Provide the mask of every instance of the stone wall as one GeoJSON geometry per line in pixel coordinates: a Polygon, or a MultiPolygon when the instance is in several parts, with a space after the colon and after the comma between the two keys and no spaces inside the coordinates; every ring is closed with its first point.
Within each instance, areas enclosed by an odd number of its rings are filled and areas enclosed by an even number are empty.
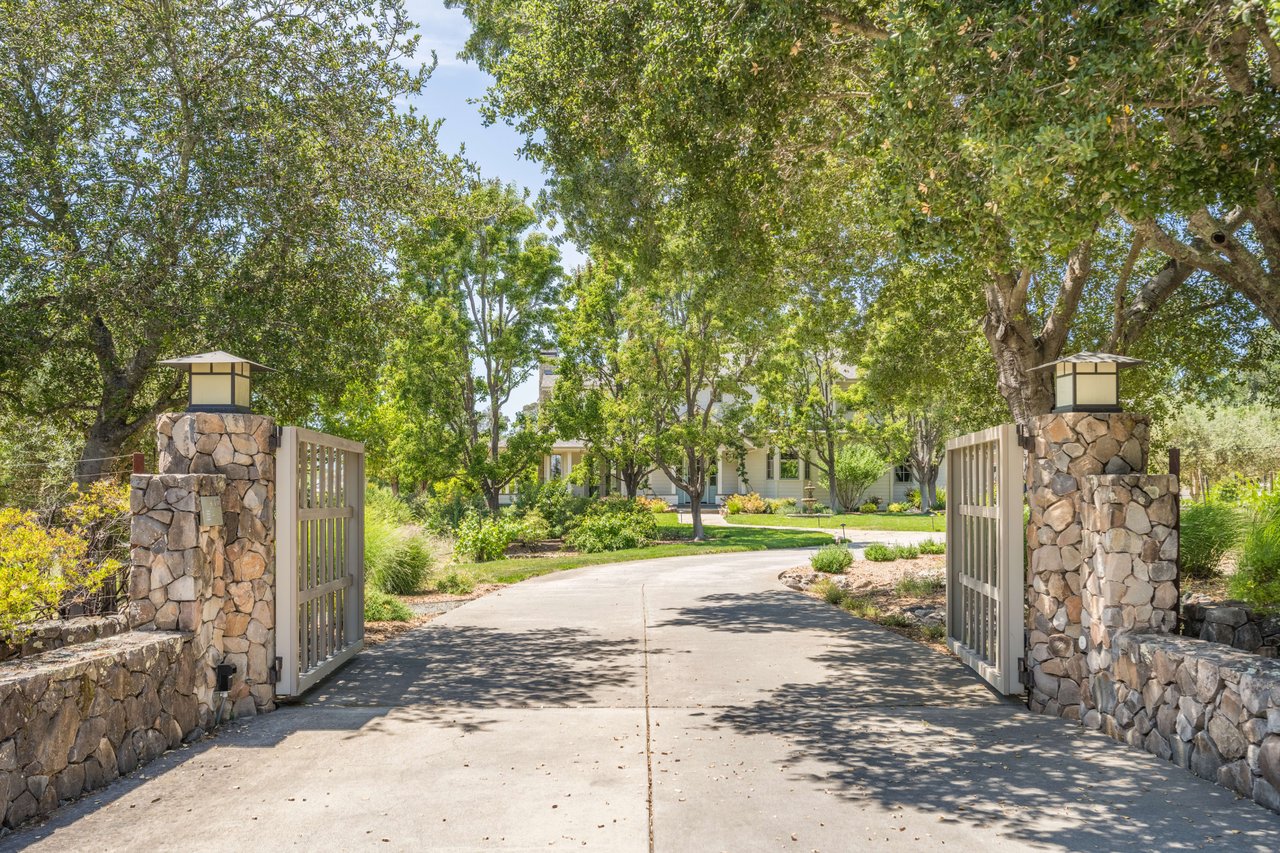
{"type": "Polygon", "coordinates": [[[1083,607],[1081,569],[1083,562],[1082,491],[1084,477],[1103,474],[1126,474],[1146,470],[1148,418],[1130,413],[1103,414],[1063,413],[1038,416],[1033,425],[1035,446],[1028,465],[1028,492],[1030,512],[1027,534],[1029,560],[1027,665],[1032,679],[1029,705],[1034,710],[1077,719],[1080,712],[1080,688],[1086,677],[1086,665],[1079,641],[1083,632],[1081,616],[1083,607]]]}
{"type": "Polygon", "coordinates": [[[238,669],[230,697],[237,716],[274,709],[275,686],[274,565],[274,420],[258,415],[194,413],[168,413],[157,418],[158,467],[161,474],[222,474],[226,479],[223,506],[225,560],[219,579],[215,578],[215,595],[222,598],[222,615],[214,626],[214,643],[238,669]]]}
{"type": "Polygon", "coordinates": [[[198,729],[193,662],[187,641],[181,634],[134,631],[6,663],[0,671],[0,819],[7,828],[55,810],[59,803],[100,787],[181,743],[198,729]]]}
{"type": "Polygon", "coordinates": [[[1098,710],[1097,727],[1115,738],[1160,756],[1276,811],[1280,811],[1280,662],[1204,641],[1170,635],[1130,634],[1120,636],[1116,651],[1114,687],[1098,710]]]}
{"type": "Polygon", "coordinates": [[[1182,635],[1226,645],[1274,659],[1280,651],[1280,614],[1260,614],[1241,601],[1214,601],[1204,596],[1184,601],[1182,609],[1182,635]]]}
{"type": "Polygon", "coordinates": [[[82,616],[65,619],[39,621],[31,625],[29,633],[25,634],[21,641],[0,641],[0,662],[22,657],[27,657],[68,646],[113,636],[130,629],[128,617],[123,613],[97,616],[82,616]]]}

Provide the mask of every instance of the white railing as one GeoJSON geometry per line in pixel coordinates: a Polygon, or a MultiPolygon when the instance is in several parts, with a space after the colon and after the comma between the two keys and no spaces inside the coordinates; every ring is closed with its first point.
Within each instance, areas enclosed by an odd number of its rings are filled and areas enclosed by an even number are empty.
{"type": "Polygon", "coordinates": [[[363,645],[363,561],[365,473],[363,444],[297,427],[285,427],[276,458],[277,539],[276,564],[277,577],[276,622],[277,654],[283,661],[276,693],[282,696],[299,695],[353,656],[363,645]]]}
{"type": "Polygon", "coordinates": [[[1025,653],[1024,616],[1024,539],[1023,508],[1024,460],[1014,425],[1006,424],[948,441],[946,455],[948,476],[947,505],[947,644],[962,660],[1002,694],[1020,694],[1019,662],[1025,653]]]}

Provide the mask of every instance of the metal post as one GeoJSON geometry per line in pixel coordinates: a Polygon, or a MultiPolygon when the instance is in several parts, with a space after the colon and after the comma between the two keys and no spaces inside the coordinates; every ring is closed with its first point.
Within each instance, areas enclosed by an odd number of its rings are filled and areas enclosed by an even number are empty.
{"type": "Polygon", "coordinates": [[[145,456],[140,452],[134,452],[132,455],[132,474],[145,474],[145,456]]]}

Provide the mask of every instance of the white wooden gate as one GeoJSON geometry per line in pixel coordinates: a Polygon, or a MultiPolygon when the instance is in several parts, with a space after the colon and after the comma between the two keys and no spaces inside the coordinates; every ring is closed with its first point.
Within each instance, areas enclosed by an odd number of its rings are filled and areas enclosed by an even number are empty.
{"type": "Polygon", "coordinates": [[[952,651],[1002,694],[1020,694],[1019,664],[1025,652],[1024,615],[1024,528],[1022,511],[1024,490],[1024,461],[1014,425],[1008,423],[947,442],[947,642],[952,651]]]}
{"type": "Polygon", "coordinates": [[[363,647],[364,628],[363,613],[364,568],[363,564],[365,471],[363,444],[297,427],[284,427],[276,459],[277,555],[276,643],[281,665],[276,691],[281,696],[298,696],[354,655],[363,647]]]}

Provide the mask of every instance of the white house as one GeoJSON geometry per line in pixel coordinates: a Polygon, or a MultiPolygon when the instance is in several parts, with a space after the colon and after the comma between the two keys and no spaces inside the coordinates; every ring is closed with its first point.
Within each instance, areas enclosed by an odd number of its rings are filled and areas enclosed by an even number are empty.
{"type": "MultiPolygon", "coordinates": [[[[813,483],[813,496],[825,503],[826,491],[821,484],[821,474],[808,460],[794,453],[786,453],[776,447],[758,446],[746,441],[746,455],[741,461],[730,451],[724,451],[715,465],[703,499],[704,505],[719,506],[727,495],[755,492],[766,498],[804,498],[806,483],[813,483]]],[[[541,464],[540,479],[546,481],[560,477],[568,477],[575,468],[586,463],[592,449],[584,442],[579,440],[557,440],[541,464]]],[[[865,494],[864,498],[879,498],[882,505],[905,501],[909,492],[919,487],[905,463],[891,467],[865,494]]],[[[647,477],[647,485],[640,490],[645,495],[667,499],[674,505],[688,505],[689,499],[661,470],[656,470],[647,477]]],[[[557,353],[544,352],[539,367],[539,404],[548,398],[557,378],[556,367],[557,353]]],[[[945,461],[939,474],[938,488],[945,488],[945,461]]],[[[587,487],[575,484],[572,488],[577,495],[586,495],[587,487]]],[[[620,492],[620,484],[614,482],[609,490],[614,493],[620,492]]],[[[854,381],[853,369],[846,373],[848,382],[854,381]]]]}

